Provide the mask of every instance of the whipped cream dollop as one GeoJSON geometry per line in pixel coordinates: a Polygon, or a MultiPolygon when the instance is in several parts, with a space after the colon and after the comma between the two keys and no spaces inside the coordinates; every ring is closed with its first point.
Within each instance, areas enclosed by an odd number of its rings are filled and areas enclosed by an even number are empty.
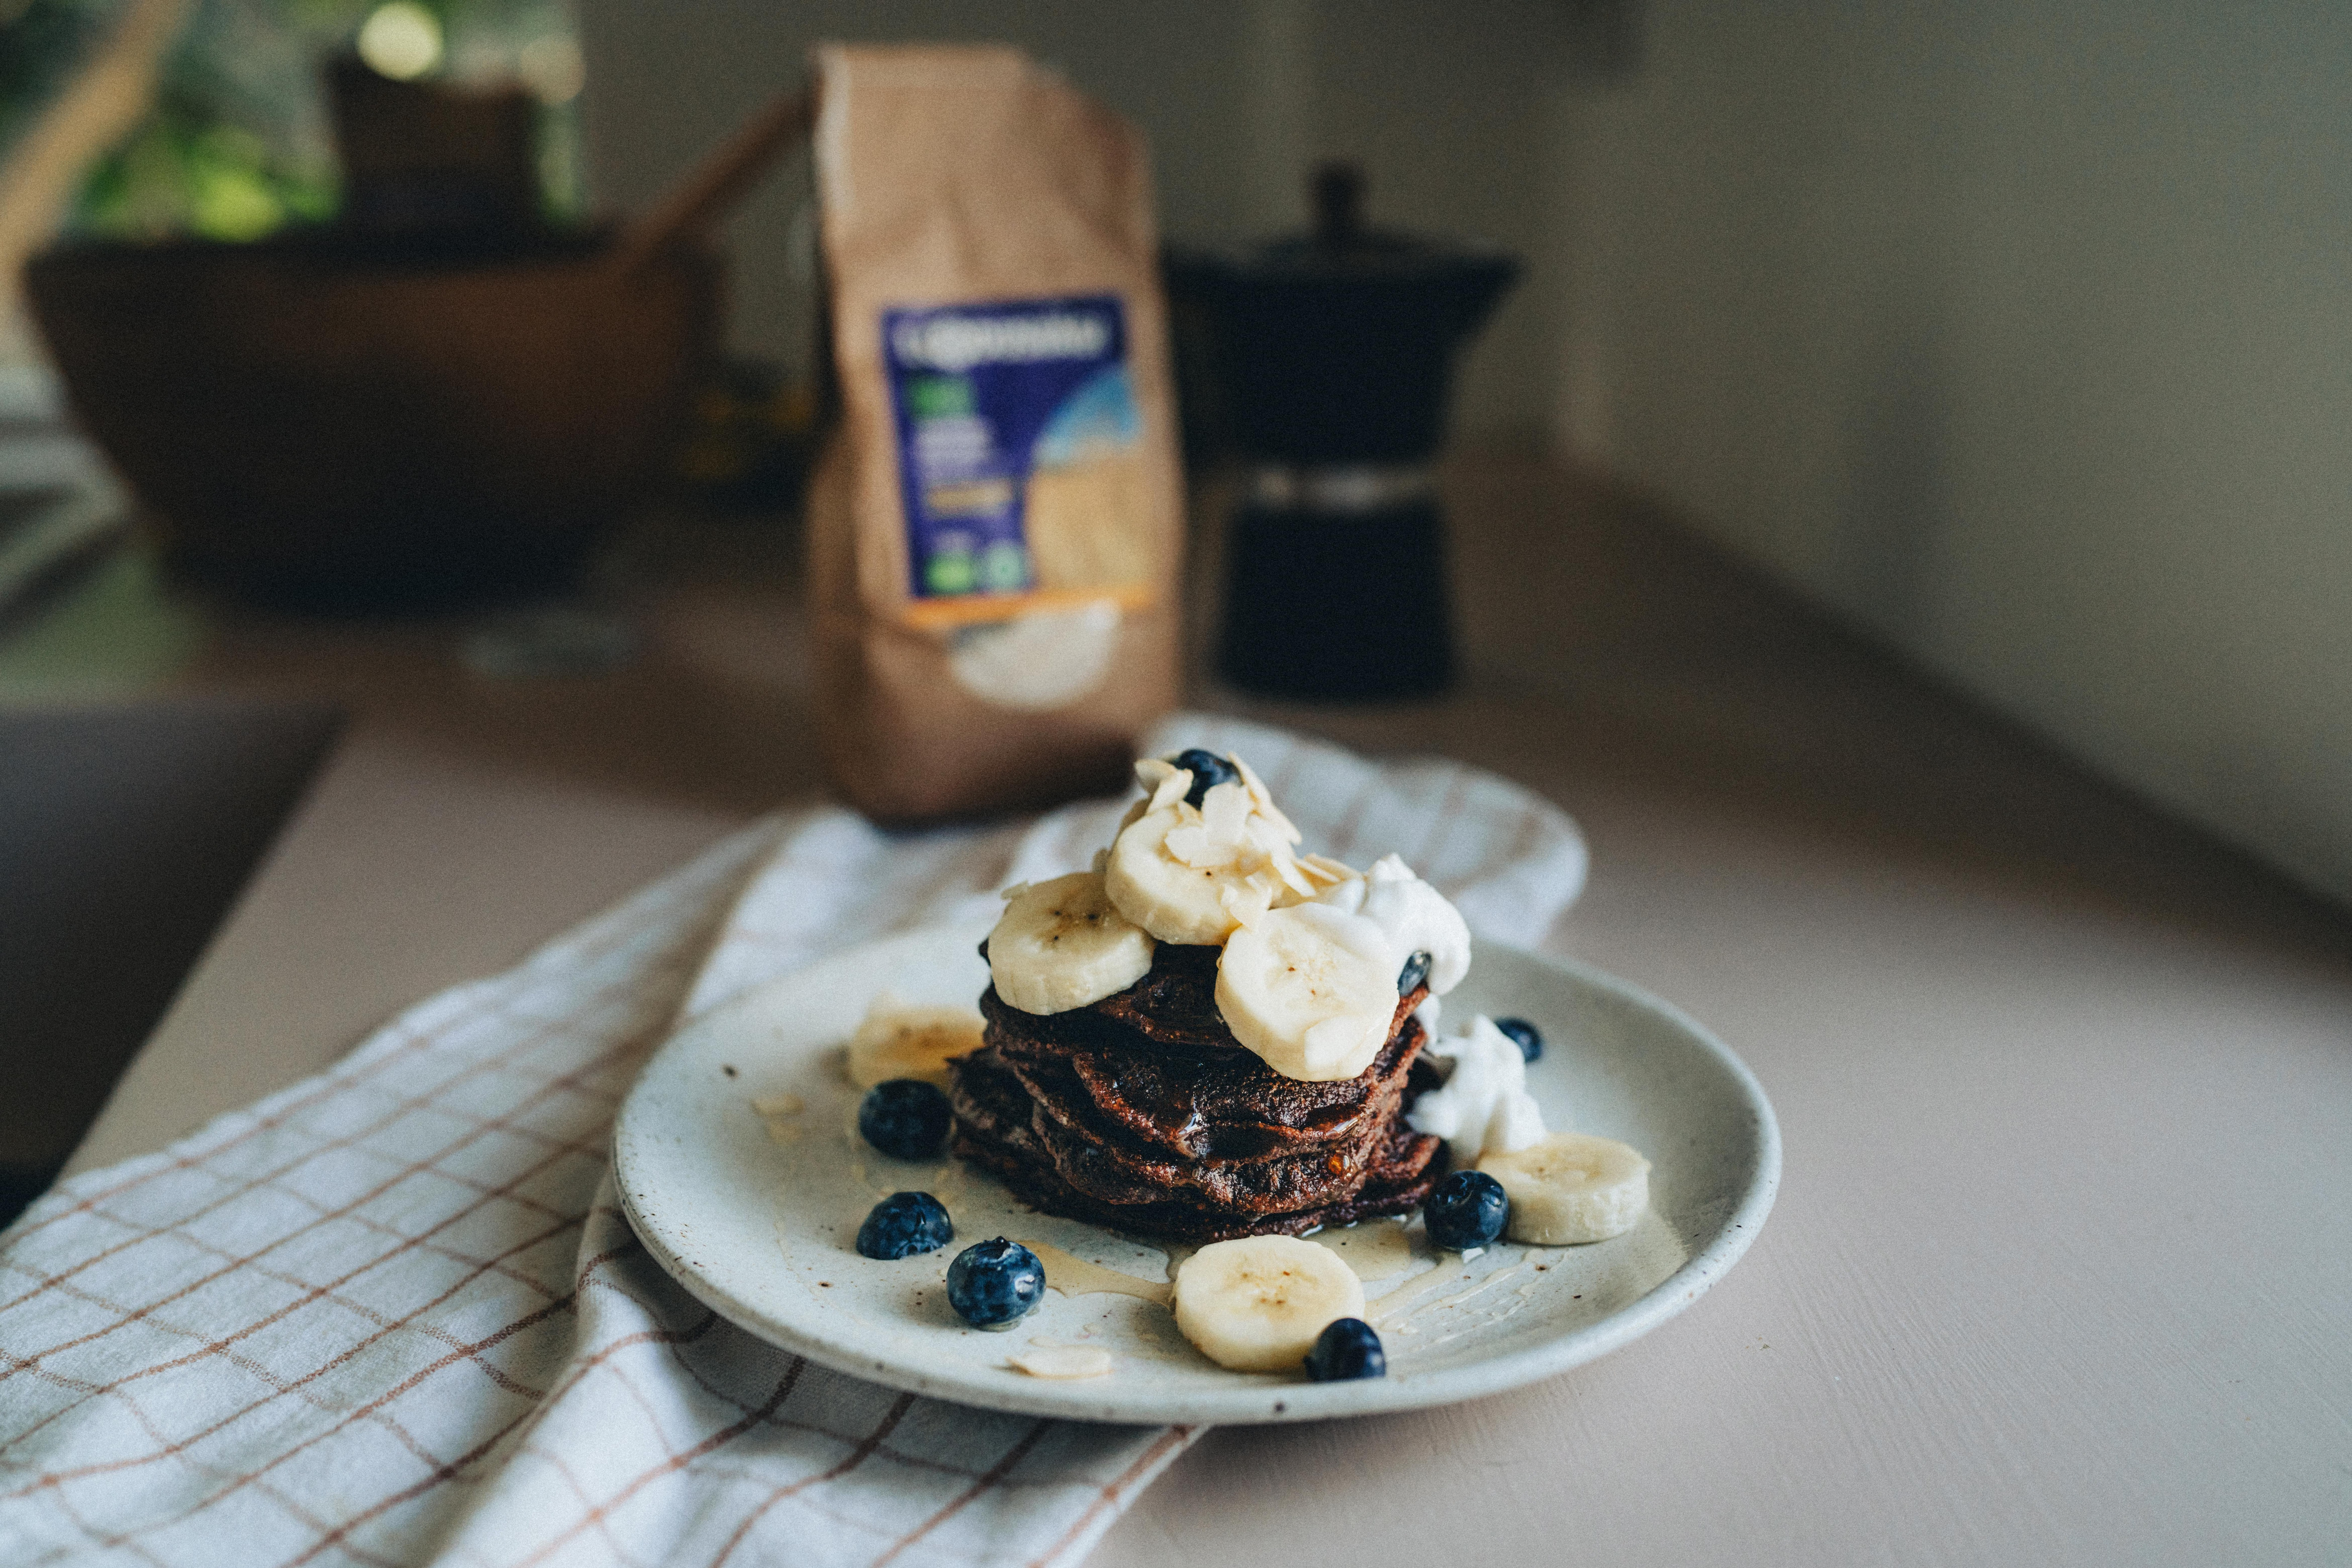
{"type": "Polygon", "coordinates": [[[1446,1138],[1455,1169],[1473,1169],[1482,1154],[1515,1152],[1533,1145],[1548,1136],[1542,1113],[1525,1088],[1525,1059],[1520,1047],[1484,1015],[1475,1016],[1461,1034],[1448,1039],[1431,1041],[1426,1054],[1451,1068],[1443,1087],[1420,1094],[1406,1113],[1407,1123],[1417,1132],[1446,1138]]]}
{"type": "Polygon", "coordinates": [[[1449,900],[1414,873],[1399,856],[1391,853],[1363,873],[1334,882],[1316,894],[1314,902],[1348,915],[1379,933],[1377,939],[1359,929],[1350,945],[1370,956],[1384,956],[1393,974],[1417,952],[1430,954],[1427,984],[1433,995],[1447,994],[1465,977],[1470,965],[1471,941],[1465,921],[1449,900]]]}

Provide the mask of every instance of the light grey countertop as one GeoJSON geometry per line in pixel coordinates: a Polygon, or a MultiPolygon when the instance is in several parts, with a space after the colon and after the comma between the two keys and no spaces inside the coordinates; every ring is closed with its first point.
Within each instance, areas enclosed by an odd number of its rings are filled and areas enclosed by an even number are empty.
{"type": "MultiPolygon", "coordinates": [[[[1517,1394],[1421,1415],[1211,1433],[1112,1528],[1096,1564],[1638,1562],[1665,1563],[2346,1563],[2352,1547],[2352,922],[1811,616],[1644,510],[1532,461],[1491,454],[1454,465],[1455,567],[1472,678],[1445,703],[1389,710],[1305,710],[1202,697],[1370,749],[1444,752],[1519,778],[1575,815],[1594,848],[1591,889],[1546,943],[1631,978],[1693,1013],[1746,1058],[1776,1103],[1787,1151],[1780,1203],[1750,1254],[1696,1307],[1624,1351],[1517,1394]]],[[[330,1061],[373,1023],[438,987],[497,968],[770,805],[813,792],[789,593],[773,584],[700,583],[647,597],[646,657],[616,676],[499,686],[457,673],[433,632],[226,625],[156,689],[332,698],[353,710],[346,738],[78,1153],[77,1169],[139,1152],[330,1061]]]]}

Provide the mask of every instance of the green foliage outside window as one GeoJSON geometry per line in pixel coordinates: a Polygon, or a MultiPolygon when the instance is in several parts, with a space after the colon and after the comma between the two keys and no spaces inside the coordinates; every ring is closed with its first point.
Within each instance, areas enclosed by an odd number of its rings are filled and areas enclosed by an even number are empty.
{"type": "MultiPolygon", "coordinates": [[[[254,240],[289,225],[328,222],[337,211],[340,185],[320,68],[330,57],[346,51],[378,0],[191,0],[187,16],[163,64],[153,106],[135,132],[93,167],[68,222],[68,232],[97,237],[147,240],[184,235],[229,241],[254,240]]],[[[9,146],[115,26],[122,0],[0,0],[0,153],[9,146]]],[[[573,37],[568,0],[420,0],[440,22],[449,43],[447,74],[462,79],[513,74],[534,42],[573,37]]],[[[543,109],[541,176],[549,215],[568,217],[577,207],[576,104],[566,98],[543,109]]]]}

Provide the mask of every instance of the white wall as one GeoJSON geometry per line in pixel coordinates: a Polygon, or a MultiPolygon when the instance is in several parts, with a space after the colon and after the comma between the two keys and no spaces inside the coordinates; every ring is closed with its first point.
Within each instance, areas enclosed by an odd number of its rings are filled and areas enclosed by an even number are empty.
{"type": "Polygon", "coordinates": [[[1574,258],[1558,422],[1575,446],[2067,747],[2336,895],[2352,895],[2352,17],[2339,6],[1965,4],[1901,6],[1653,0],[1644,70],[1627,89],[1563,106],[1558,190],[1574,258]]]}
{"type": "MultiPolygon", "coordinates": [[[[2352,22],[2341,6],[1969,0],[1903,5],[1640,0],[1643,47],[1631,83],[1599,92],[1579,82],[1574,23],[1605,0],[1200,0],[1182,5],[1055,0],[583,1],[592,174],[606,203],[639,206],[769,93],[798,79],[808,45],[824,37],[1003,38],[1024,45],[1139,122],[1153,140],[1167,234],[1218,241],[1301,223],[1303,167],[1329,153],[1365,161],[1380,221],[1495,238],[1526,256],[1529,274],[1465,363],[1456,427],[1484,437],[1549,431],[2086,759],[2342,896],[2352,888],[2352,22]]],[[[808,304],[784,263],[794,186],[772,184],[735,225],[739,346],[798,360],[808,304]]]]}

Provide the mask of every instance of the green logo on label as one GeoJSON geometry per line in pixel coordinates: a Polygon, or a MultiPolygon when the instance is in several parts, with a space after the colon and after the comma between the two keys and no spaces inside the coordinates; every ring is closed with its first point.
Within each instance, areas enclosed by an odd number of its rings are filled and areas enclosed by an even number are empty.
{"type": "Polygon", "coordinates": [[[968,416],[974,411],[974,396],[970,380],[959,375],[910,377],[906,386],[907,405],[916,418],[924,419],[968,416]]]}
{"type": "Polygon", "coordinates": [[[971,592],[976,582],[975,559],[968,551],[948,551],[931,555],[923,565],[926,588],[930,595],[959,595],[971,592]]]}

